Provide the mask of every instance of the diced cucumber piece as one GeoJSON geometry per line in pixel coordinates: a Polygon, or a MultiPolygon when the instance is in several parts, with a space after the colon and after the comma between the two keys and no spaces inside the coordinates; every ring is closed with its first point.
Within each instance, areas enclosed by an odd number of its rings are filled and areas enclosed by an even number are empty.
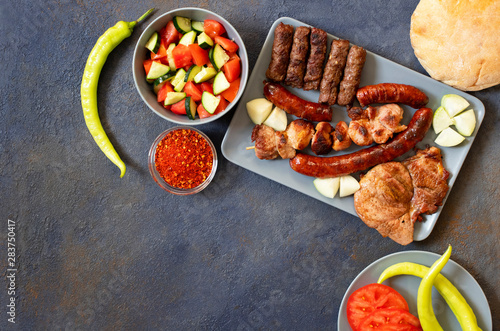
{"type": "Polygon", "coordinates": [[[175,76],[172,81],[172,85],[175,87],[179,82],[184,81],[184,78],[186,74],[186,71],[182,68],[178,70],[175,76]]]}
{"type": "Polygon", "coordinates": [[[209,92],[208,91],[204,91],[202,95],[202,99],[201,101],[203,106],[208,113],[213,114],[217,108],[218,105],[220,101],[220,99],[219,99],[209,92]]]}
{"type": "Polygon", "coordinates": [[[186,46],[190,46],[189,45],[194,43],[196,39],[197,34],[196,31],[191,31],[187,33],[183,35],[184,36],[180,39],[179,44],[182,44],[186,46]]]}
{"type": "Polygon", "coordinates": [[[178,82],[174,87],[174,91],[178,92],[182,92],[186,83],[184,80],[182,80],[178,82]]]}
{"type": "Polygon", "coordinates": [[[164,103],[166,105],[171,105],[176,103],[186,98],[186,93],[182,92],[170,92],[168,93],[164,103]]]}
{"type": "Polygon", "coordinates": [[[224,91],[230,87],[230,83],[227,80],[224,73],[221,71],[215,76],[213,86],[214,95],[217,95],[224,91]]]}
{"type": "Polygon", "coordinates": [[[193,81],[195,76],[202,70],[202,68],[201,66],[193,65],[188,69],[187,73],[184,78],[185,82],[192,81],[193,81]]]}
{"type": "Polygon", "coordinates": [[[209,49],[213,47],[214,43],[212,39],[204,32],[200,33],[197,38],[198,44],[201,48],[205,49],[209,49]]]}
{"type": "Polygon", "coordinates": [[[191,22],[192,30],[193,30],[199,33],[204,32],[204,22],[200,21],[193,21],[191,22]]]}
{"type": "Polygon", "coordinates": [[[216,70],[220,70],[225,63],[229,60],[229,57],[223,48],[218,44],[216,44],[209,52],[209,58],[212,64],[216,70]]]}
{"type": "Polygon", "coordinates": [[[172,43],[168,46],[167,51],[167,59],[170,67],[173,71],[177,70],[173,57],[172,52],[176,45],[175,43],[172,43]]]}
{"type": "Polygon", "coordinates": [[[170,67],[159,62],[153,61],[150,69],[147,75],[146,79],[150,80],[154,80],[166,74],[170,71],[170,67]]]}
{"type": "MultiPolygon", "coordinates": [[[[157,94],[158,94],[159,91],[167,81],[164,81],[156,85],[154,85],[154,93],[157,94]]],[[[156,80],[155,81],[156,83],[156,80]]]]}
{"type": "Polygon", "coordinates": [[[156,32],[155,31],[148,41],[145,46],[148,49],[152,52],[155,53],[157,52],[160,46],[160,38],[158,33],[156,32]]]}
{"type": "Polygon", "coordinates": [[[196,103],[195,102],[192,98],[193,97],[186,97],[185,101],[185,105],[186,113],[189,119],[194,120],[196,115],[197,107],[196,103]]]}
{"type": "Polygon", "coordinates": [[[191,19],[189,18],[179,16],[175,16],[173,19],[173,22],[176,29],[182,34],[184,34],[192,30],[191,23],[191,19]]]}
{"type": "Polygon", "coordinates": [[[200,83],[208,80],[214,77],[217,73],[217,72],[214,68],[208,67],[203,67],[201,71],[197,74],[195,75],[194,80],[195,83],[200,83]]]}
{"type": "Polygon", "coordinates": [[[153,84],[154,86],[155,94],[161,87],[161,86],[159,87],[157,86],[162,85],[167,81],[171,80],[175,77],[175,73],[171,71],[168,72],[168,73],[156,79],[153,84]]]}

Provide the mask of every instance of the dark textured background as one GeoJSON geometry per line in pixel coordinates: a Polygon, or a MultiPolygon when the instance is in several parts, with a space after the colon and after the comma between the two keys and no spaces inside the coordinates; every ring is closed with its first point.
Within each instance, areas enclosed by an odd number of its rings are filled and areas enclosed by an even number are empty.
{"type": "Polygon", "coordinates": [[[383,0],[314,2],[292,1],[117,1],[22,0],[0,4],[1,81],[0,160],[1,173],[0,236],[0,330],[9,327],[6,314],[7,294],[5,287],[7,219],[16,220],[18,257],[17,324],[18,329],[89,329],[171,329],[238,329],[335,330],[340,299],[355,276],[374,260],[394,252],[413,249],[443,253],[448,244],[454,245],[453,258],[470,272],[484,289],[492,310],[494,326],[500,325],[499,240],[500,86],[473,93],[486,105],[486,117],[431,237],[403,247],[369,229],[359,219],[227,162],[219,149],[232,115],[200,127],[216,144],[220,158],[219,169],[212,184],[200,194],[189,197],[173,196],[159,189],[147,171],[147,152],[156,135],[174,125],[160,118],[146,107],[133,86],[131,63],[134,46],[146,24],[162,13],[178,7],[197,6],[217,12],[234,25],[244,39],[252,69],[271,24],[279,17],[288,16],[313,25],[414,70],[425,73],[413,53],[409,39],[410,17],[418,1],[383,0]],[[97,38],[118,20],[133,20],[152,6],[159,9],[109,56],[99,83],[99,103],[101,119],[108,135],[127,165],[127,174],[120,180],[118,169],[98,150],[84,123],[79,99],[80,82],[86,59],[97,38]]]}

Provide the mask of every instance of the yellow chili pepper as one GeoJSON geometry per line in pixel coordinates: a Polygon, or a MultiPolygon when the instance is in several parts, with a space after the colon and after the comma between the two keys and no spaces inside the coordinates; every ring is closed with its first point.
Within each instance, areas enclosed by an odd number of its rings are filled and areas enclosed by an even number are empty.
{"type": "Polygon", "coordinates": [[[97,87],[100,74],[108,56],[114,48],[120,44],[124,39],[130,36],[136,24],[149,15],[155,9],[153,8],[148,11],[136,21],[130,22],[119,21],[112,27],[107,30],[97,41],[90,53],[86,63],[81,85],[81,101],[86,124],[93,138],[102,151],[121,171],[120,177],[124,176],[126,168],[125,165],[109,140],[101,124],[98,112],[97,101],[97,87]]]}
{"type": "MultiPolygon", "coordinates": [[[[463,330],[470,331],[479,331],[482,330],[478,327],[476,317],[472,309],[457,288],[445,277],[441,274],[439,274],[434,281],[434,286],[447,303],[455,315],[463,330]]],[[[378,280],[379,284],[392,277],[400,275],[410,275],[422,278],[428,273],[429,269],[428,267],[418,264],[409,262],[404,262],[402,263],[394,264],[383,271],[378,280]]]]}

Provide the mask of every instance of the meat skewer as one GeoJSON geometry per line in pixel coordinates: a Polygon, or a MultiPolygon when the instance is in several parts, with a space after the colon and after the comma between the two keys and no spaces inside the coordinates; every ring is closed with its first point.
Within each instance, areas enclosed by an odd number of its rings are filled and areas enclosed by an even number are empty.
{"type": "Polygon", "coordinates": [[[327,103],[331,105],[335,104],[337,99],[338,89],[346,63],[349,50],[349,40],[333,40],[331,46],[329,57],[325,67],[322,80],[321,79],[319,102],[322,103],[327,103]]]}
{"type": "Polygon", "coordinates": [[[274,37],[272,50],[271,59],[270,63],[266,72],[266,77],[273,81],[280,82],[284,80],[286,75],[288,64],[289,64],[290,52],[293,40],[293,35],[294,29],[292,25],[287,25],[281,22],[276,28],[274,33],[274,37]]]}
{"type": "Polygon", "coordinates": [[[364,48],[354,45],[353,45],[349,51],[347,58],[346,66],[344,72],[344,76],[340,84],[340,88],[337,103],[342,106],[352,105],[356,95],[357,90],[360,84],[361,74],[364,64],[366,60],[366,51],[364,48]]]}
{"type": "Polygon", "coordinates": [[[304,78],[307,62],[307,58],[309,50],[309,40],[310,28],[305,26],[301,26],[296,28],[294,35],[286,77],[284,83],[291,86],[295,88],[302,88],[304,83],[304,78]]]}
{"type": "Polygon", "coordinates": [[[306,73],[304,77],[304,90],[318,90],[320,85],[321,80],[323,73],[323,67],[326,55],[327,47],[327,33],[323,30],[312,27],[310,35],[310,50],[309,57],[307,63],[306,73]]]}

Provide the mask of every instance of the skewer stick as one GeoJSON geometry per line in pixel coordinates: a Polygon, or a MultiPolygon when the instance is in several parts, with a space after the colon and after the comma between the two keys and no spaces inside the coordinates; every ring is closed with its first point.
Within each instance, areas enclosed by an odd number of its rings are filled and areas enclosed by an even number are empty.
{"type": "Polygon", "coordinates": [[[250,146],[245,148],[247,149],[245,150],[250,150],[255,149],[255,146],[250,146]]]}

